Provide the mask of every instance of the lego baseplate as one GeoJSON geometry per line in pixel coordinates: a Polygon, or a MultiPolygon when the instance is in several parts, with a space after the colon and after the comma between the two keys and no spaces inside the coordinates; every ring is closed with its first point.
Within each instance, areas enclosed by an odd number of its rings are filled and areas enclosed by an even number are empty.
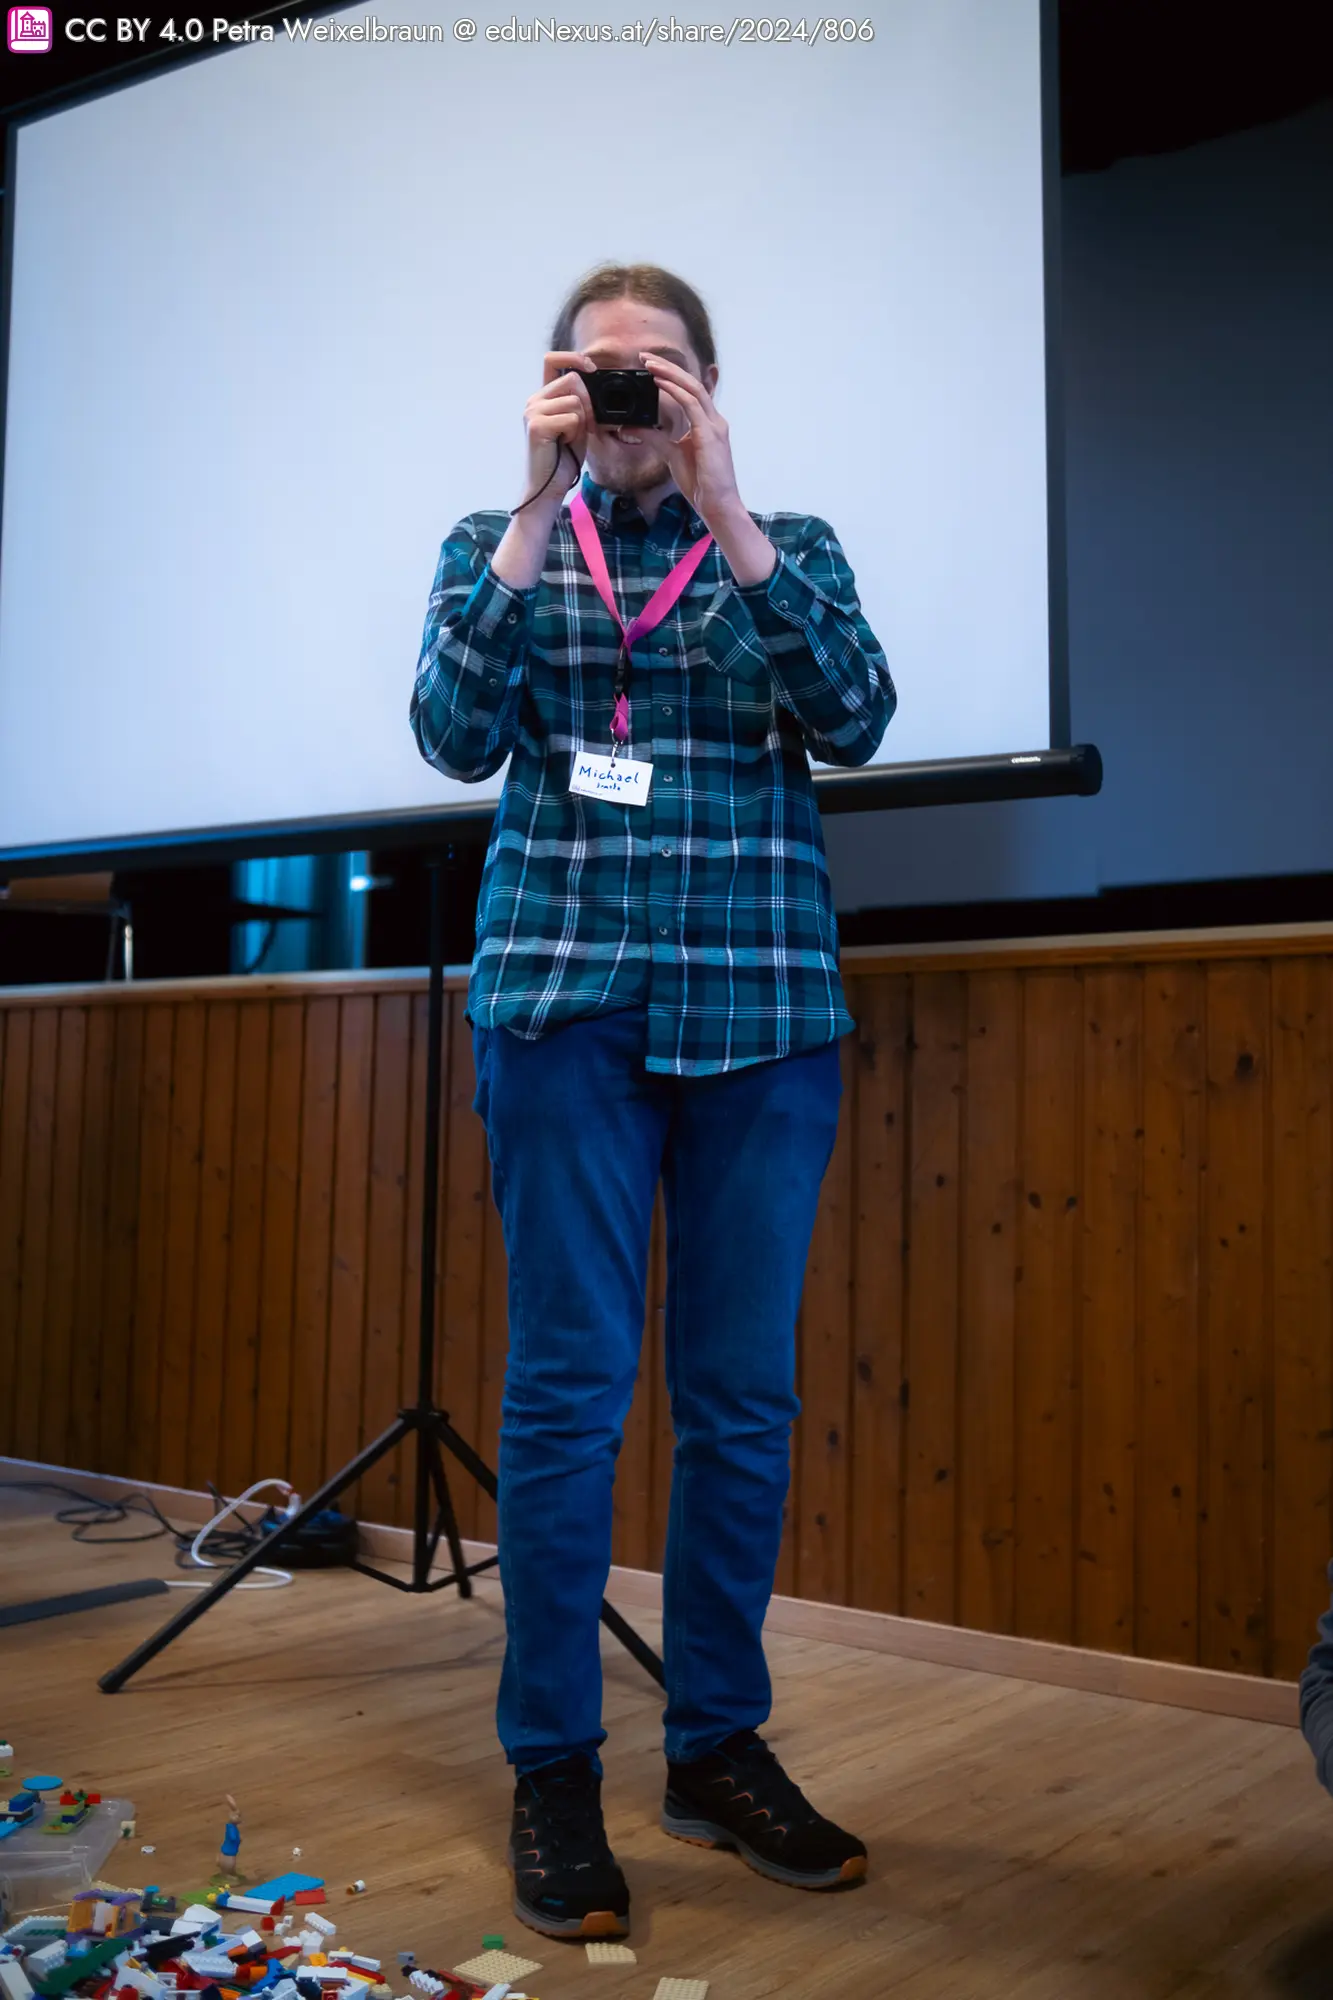
{"type": "Polygon", "coordinates": [[[452,1968],[455,1973],[467,1979],[488,1981],[495,1984],[504,1981],[513,1982],[541,1969],[540,1962],[532,1961],[514,1954],[492,1949],[452,1968]]]}
{"type": "Polygon", "coordinates": [[[707,2000],[709,1981],[700,1979],[665,1977],[659,1983],[652,2000],[707,2000]]]}
{"type": "Polygon", "coordinates": [[[586,1945],[587,1963],[594,1965],[634,1964],[638,1961],[633,1950],[624,1944],[605,1941],[589,1941],[586,1945]]]}

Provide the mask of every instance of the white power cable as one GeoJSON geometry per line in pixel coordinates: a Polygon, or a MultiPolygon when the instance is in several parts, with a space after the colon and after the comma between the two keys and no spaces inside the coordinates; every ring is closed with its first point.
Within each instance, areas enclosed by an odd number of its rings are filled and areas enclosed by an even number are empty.
{"type": "MultiPolygon", "coordinates": [[[[279,1478],[264,1478],[256,1482],[237,1498],[229,1501],[199,1532],[191,1545],[189,1557],[198,1566],[211,1568],[221,1566],[200,1553],[204,1542],[235,1510],[265,1488],[276,1487],[289,1497],[283,1516],[289,1520],[301,1505],[300,1497],[289,1483],[279,1478]]],[[[294,1580],[289,1572],[257,1564],[255,1573],[273,1580],[265,1583],[240,1583],[233,1587],[239,1590],[269,1590],[290,1585],[294,1580]]],[[[167,1587],[205,1589],[212,1586],[185,1579],[167,1579],[167,1587]]]]}

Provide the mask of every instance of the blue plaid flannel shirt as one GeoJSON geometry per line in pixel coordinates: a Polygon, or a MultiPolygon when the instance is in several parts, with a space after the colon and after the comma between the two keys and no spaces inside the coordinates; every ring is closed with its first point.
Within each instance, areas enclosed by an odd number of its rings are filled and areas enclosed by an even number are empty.
{"type": "MultiPolygon", "coordinates": [[[[827,521],[790,512],[751,515],[780,553],[769,579],[740,587],[715,542],[665,621],[635,644],[628,686],[631,734],[620,755],[653,764],[648,804],[634,807],[570,793],[573,754],[608,751],[619,632],[588,575],[566,503],[556,519],[540,583],[520,592],[496,577],[489,563],[511,519],[503,510],[471,513],[450,530],[439,557],[409,711],[422,757],[463,783],[489,778],[512,753],[484,864],[465,1019],[527,1038],[604,1011],[646,1005],[649,1071],[703,1076],[814,1049],[854,1029],[839,974],[836,918],[807,749],[822,762],[861,767],[875,754],[897,704],[885,656],[862,614],[849,564],[827,521]]],[[[604,490],[585,469],[580,486],[601,535],[615,599],[627,622],[707,527],[678,491],[669,492],[650,526],[633,500],[604,490]]]]}

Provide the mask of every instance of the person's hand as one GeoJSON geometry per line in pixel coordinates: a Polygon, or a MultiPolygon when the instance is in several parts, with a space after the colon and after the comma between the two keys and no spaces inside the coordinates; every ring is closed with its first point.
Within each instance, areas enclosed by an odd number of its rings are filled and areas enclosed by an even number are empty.
{"type": "Polygon", "coordinates": [[[684,368],[650,351],[641,352],[641,361],[652,373],[658,384],[663,453],[676,485],[710,529],[742,507],[732,459],[727,422],[716,409],[707,388],[684,368]]]}
{"type": "Polygon", "coordinates": [[[589,394],[581,376],[595,365],[582,353],[555,351],[545,354],[542,388],[527,400],[524,415],[528,444],[528,479],[524,499],[542,492],[542,499],[558,503],[579,478],[586,449],[588,426],[595,421],[589,394]],[[558,449],[562,439],[570,450],[558,449]],[[559,451],[559,466],[554,465],[559,451]]]}

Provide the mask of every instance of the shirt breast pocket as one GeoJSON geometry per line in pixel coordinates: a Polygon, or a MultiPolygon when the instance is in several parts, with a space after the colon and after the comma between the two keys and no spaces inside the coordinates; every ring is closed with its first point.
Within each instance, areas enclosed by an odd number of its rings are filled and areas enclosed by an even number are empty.
{"type": "Polygon", "coordinates": [[[727,580],[704,598],[699,609],[696,644],[691,648],[693,693],[699,715],[714,718],[723,738],[737,745],[766,743],[775,723],[773,690],[766,649],[746,606],[738,596],[733,581],[727,580]]]}

